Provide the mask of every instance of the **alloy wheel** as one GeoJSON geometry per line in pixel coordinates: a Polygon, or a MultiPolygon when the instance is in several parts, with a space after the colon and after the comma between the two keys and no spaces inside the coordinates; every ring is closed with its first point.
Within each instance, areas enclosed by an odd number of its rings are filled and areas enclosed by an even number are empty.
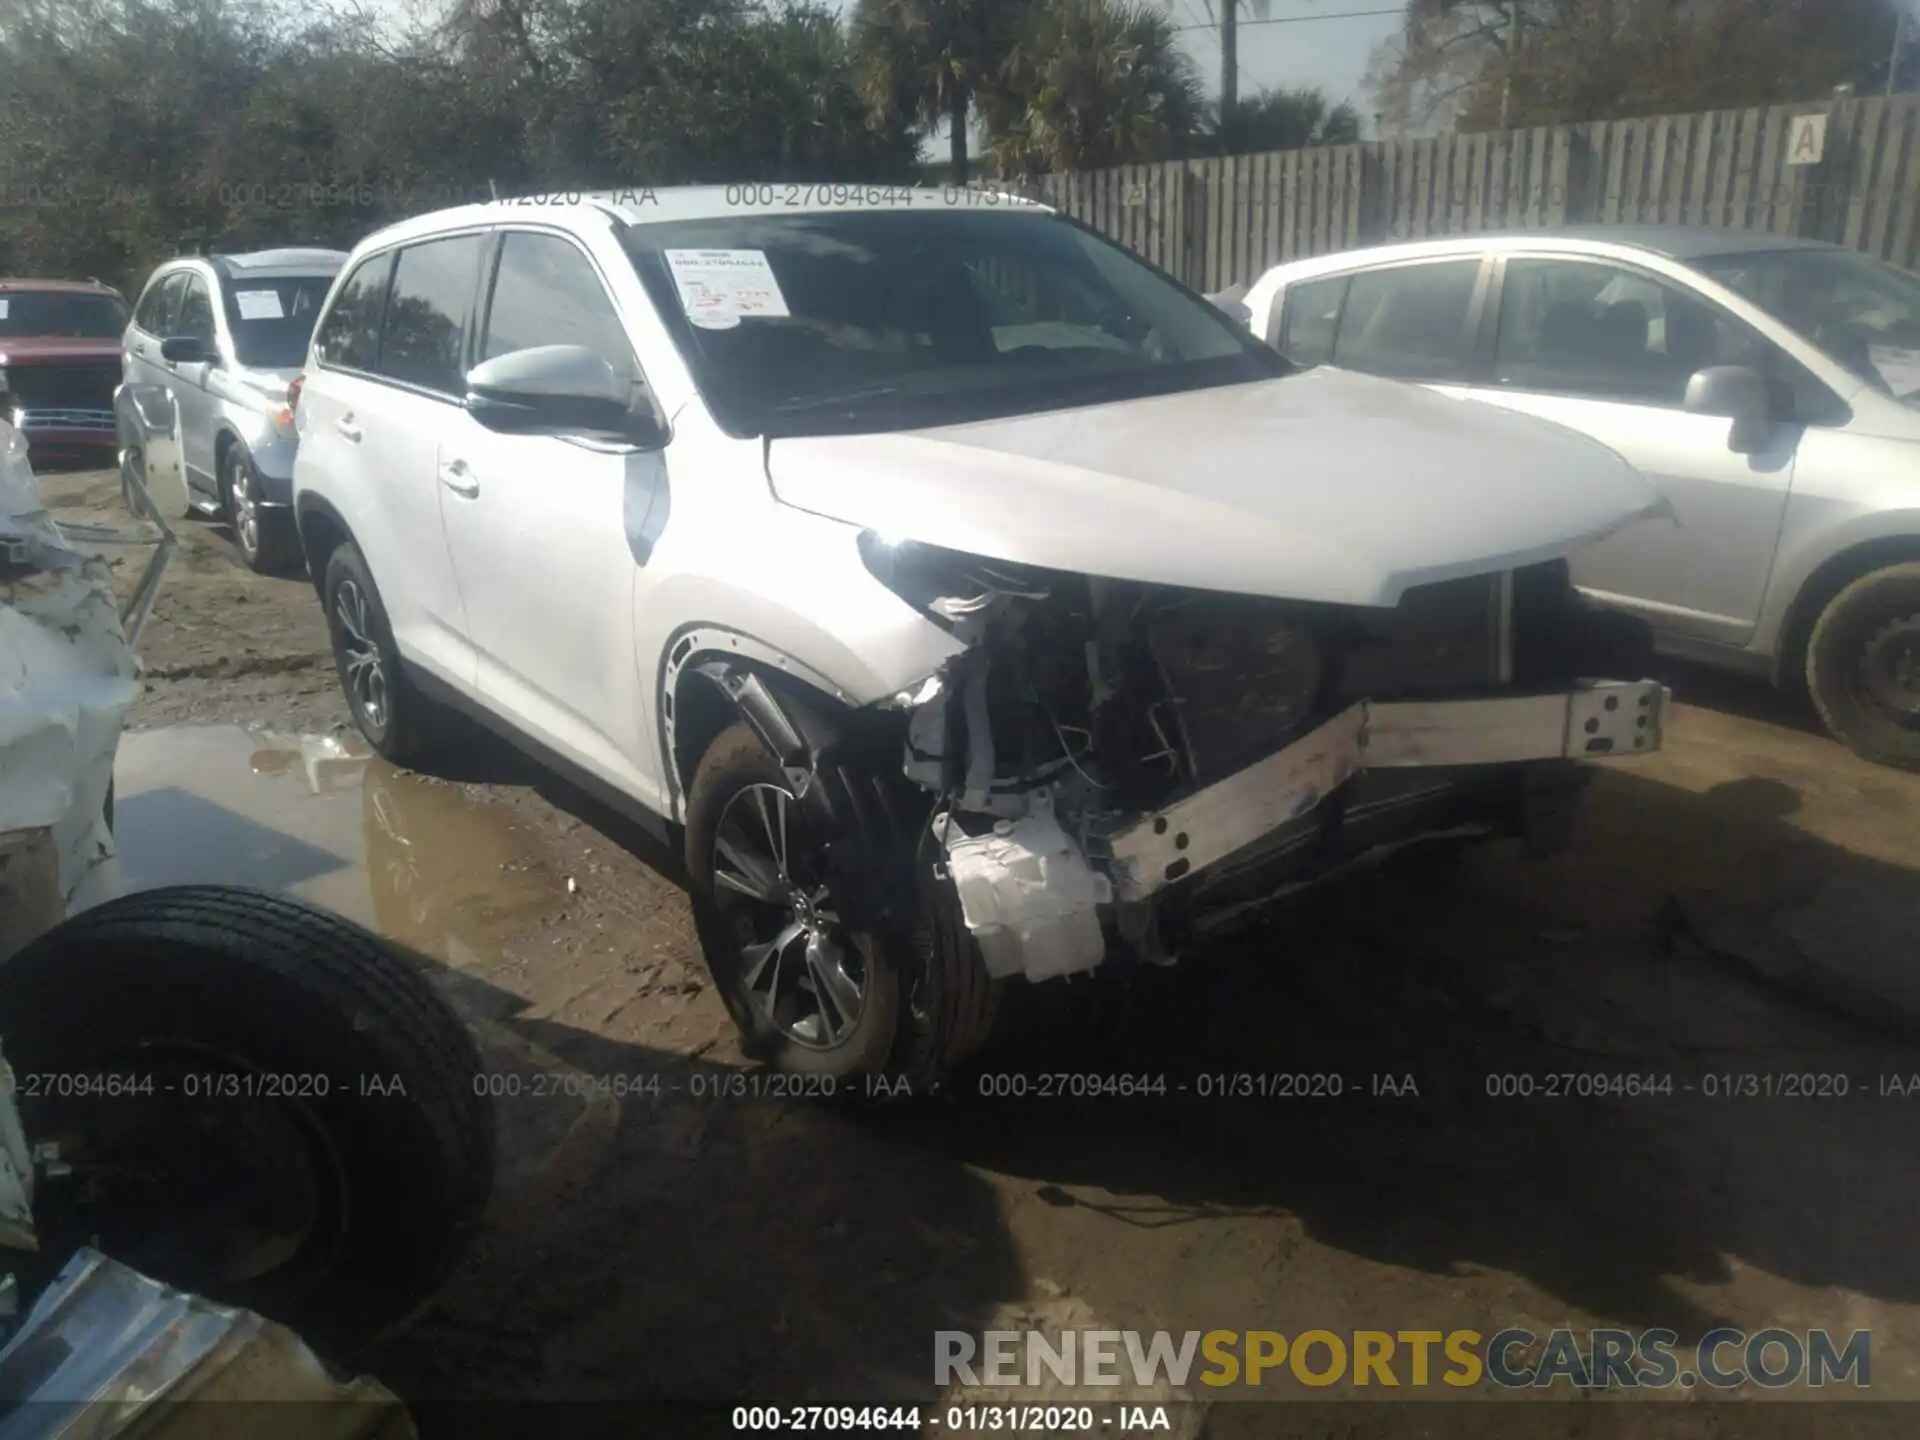
{"type": "Polygon", "coordinates": [[[229,462],[228,492],[231,498],[232,522],[236,537],[244,553],[251,556],[257,553],[259,542],[259,523],[257,498],[254,492],[251,470],[244,458],[236,454],[229,462]]]}
{"type": "Polygon", "coordinates": [[[389,683],[379,645],[373,637],[366,596],[357,583],[349,577],[340,581],[335,590],[334,611],[340,634],[342,676],[351,701],[375,730],[384,730],[388,720],[390,698],[389,683]]]}
{"type": "Polygon", "coordinates": [[[818,873],[818,851],[793,793],[771,783],[744,786],[728,800],[716,829],[711,865],[715,903],[734,938],[740,962],[740,984],[747,1000],[764,1019],[798,1044],[813,1049],[828,1049],[843,1043],[856,1029],[866,1005],[868,969],[862,943],[846,929],[830,890],[818,873]]]}

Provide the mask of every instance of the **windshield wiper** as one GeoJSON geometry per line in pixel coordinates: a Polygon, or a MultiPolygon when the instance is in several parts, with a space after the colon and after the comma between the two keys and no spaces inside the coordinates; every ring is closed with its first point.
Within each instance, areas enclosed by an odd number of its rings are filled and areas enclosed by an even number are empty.
{"type": "Polygon", "coordinates": [[[881,399],[902,393],[903,387],[897,384],[882,384],[822,395],[796,397],[769,407],[769,414],[789,414],[844,407],[870,400],[881,399]]]}

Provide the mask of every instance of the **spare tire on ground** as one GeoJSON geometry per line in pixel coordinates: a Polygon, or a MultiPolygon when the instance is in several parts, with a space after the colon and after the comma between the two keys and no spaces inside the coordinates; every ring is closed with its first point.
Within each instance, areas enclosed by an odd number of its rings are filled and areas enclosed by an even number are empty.
{"type": "Polygon", "coordinates": [[[491,1192],[495,1137],[477,1050],[465,1025],[413,962],[365,929],[302,901],[237,887],[183,886],[131,894],[70,918],[0,966],[0,1046],[13,1069],[28,1139],[58,1146],[58,1161],[34,1194],[35,1216],[49,1273],[85,1243],[156,1278],[284,1321],[323,1351],[346,1355],[423,1306],[463,1255],[491,1192]]]}

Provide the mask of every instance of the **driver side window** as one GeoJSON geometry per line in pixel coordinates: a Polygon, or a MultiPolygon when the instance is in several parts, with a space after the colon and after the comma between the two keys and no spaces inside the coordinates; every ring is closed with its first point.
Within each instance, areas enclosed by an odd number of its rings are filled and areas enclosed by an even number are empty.
{"type": "Polygon", "coordinates": [[[185,272],[176,272],[153,284],[140,304],[137,321],[142,331],[163,339],[174,333],[170,328],[178,311],[187,277],[185,272]]]}
{"type": "Polygon", "coordinates": [[[173,321],[172,334],[193,338],[209,346],[215,342],[215,323],[210,293],[206,281],[198,275],[189,275],[187,280],[177,316],[173,321]]]}
{"type": "Polygon", "coordinates": [[[1683,408],[1689,381],[1696,372],[1714,366],[1742,366],[1760,371],[1773,384],[1780,419],[1815,424],[1831,422],[1839,398],[1784,352],[1739,321],[1685,289],[1640,272],[1606,262],[1571,259],[1515,258],[1506,264],[1495,353],[1495,383],[1512,389],[1683,408]]]}
{"type": "Polygon", "coordinates": [[[502,239],[478,358],[487,360],[522,349],[563,344],[580,346],[603,358],[629,386],[642,384],[639,369],[621,319],[592,264],[573,243],[556,235],[537,232],[509,232],[502,239]]]}

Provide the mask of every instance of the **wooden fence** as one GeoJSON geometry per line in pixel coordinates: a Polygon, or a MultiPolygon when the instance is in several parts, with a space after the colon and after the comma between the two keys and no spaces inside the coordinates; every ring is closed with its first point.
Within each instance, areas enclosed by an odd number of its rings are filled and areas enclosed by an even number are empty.
{"type": "Polygon", "coordinates": [[[1280,261],[1390,240],[1580,223],[1671,223],[1755,230],[1838,242],[1909,268],[1920,268],[1920,95],[1847,100],[1435,138],[1377,142],[1044,177],[1032,193],[1127,245],[1203,291],[1250,280],[1280,261]],[[1824,144],[1816,146],[1804,118],[1826,116],[1824,144]],[[1789,163],[1789,143],[1821,157],[1816,163],[1789,163]]]}

